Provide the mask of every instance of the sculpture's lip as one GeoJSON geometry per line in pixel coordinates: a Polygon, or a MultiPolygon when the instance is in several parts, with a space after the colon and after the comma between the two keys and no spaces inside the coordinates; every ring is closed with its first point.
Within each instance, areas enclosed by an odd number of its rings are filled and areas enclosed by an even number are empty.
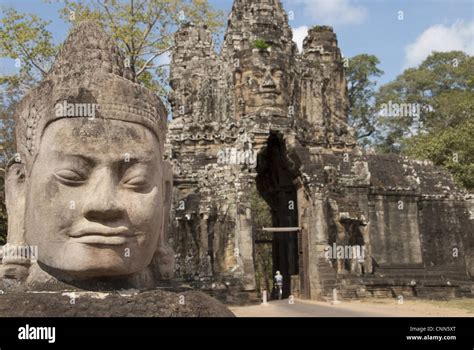
{"type": "Polygon", "coordinates": [[[92,227],[88,228],[86,227],[70,233],[69,236],[75,238],[79,238],[95,236],[102,237],[123,237],[127,238],[137,236],[137,235],[132,232],[128,229],[124,227],[113,228],[103,227],[92,227]]]}
{"type": "Polygon", "coordinates": [[[127,244],[130,240],[131,236],[113,236],[93,235],[89,235],[87,236],[83,236],[78,238],[74,238],[74,242],[78,243],[96,245],[107,245],[111,246],[116,245],[122,245],[127,244]]]}
{"type": "Polygon", "coordinates": [[[279,94],[276,92],[261,92],[263,93],[260,93],[261,100],[265,102],[274,104],[277,99],[279,98],[279,94]]]}
{"type": "Polygon", "coordinates": [[[94,245],[107,245],[111,246],[116,245],[122,245],[127,244],[130,240],[138,235],[123,227],[118,228],[94,227],[89,228],[84,228],[70,233],[69,236],[73,238],[74,242],[78,243],[94,245]]]}
{"type": "Polygon", "coordinates": [[[279,89],[276,87],[262,87],[259,92],[262,94],[272,94],[279,95],[280,93],[279,89]]]}

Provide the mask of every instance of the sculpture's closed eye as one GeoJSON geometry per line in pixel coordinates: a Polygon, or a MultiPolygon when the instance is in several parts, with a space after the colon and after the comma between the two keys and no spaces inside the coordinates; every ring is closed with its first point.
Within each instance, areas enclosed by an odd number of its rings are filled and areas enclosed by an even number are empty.
{"type": "Polygon", "coordinates": [[[273,76],[277,78],[282,78],[283,76],[283,72],[280,70],[274,70],[272,73],[273,76]]]}
{"type": "Polygon", "coordinates": [[[73,186],[76,185],[80,185],[85,182],[86,178],[82,175],[76,171],[68,169],[64,169],[56,172],[54,175],[59,181],[67,185],[73,186]]]}
{"type": "Polygon", "coordinates": [[[140,189],[148,186],[148,182],[146,177],[138,175],[139,176],[134,176],[126,178],[123,182],[124,185],[129,188],[136,189],[140,189]]]}

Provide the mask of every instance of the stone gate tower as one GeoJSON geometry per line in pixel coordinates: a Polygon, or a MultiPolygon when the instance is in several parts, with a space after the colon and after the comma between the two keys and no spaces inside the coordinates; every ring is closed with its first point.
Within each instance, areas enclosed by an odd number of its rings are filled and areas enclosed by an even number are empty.
{"type": "Polygon", "coordinates": [[[326,297],[336,288],[346,297],[392,293],[469,293],[472,285],[469,274],[474,272],[471,258],[473,223],[473,201],[455,187],[449,175],[427,163],[393,156],[367,155],[357,147],[351,128],[347,124],[348,103],[344,67],[336,36],[331,27],[318,25],[310,29],[300,54],[296,48],[286,14],[279,0],[236,0],[230,14],[222,51],[219,55],[215,53],[210,32],[204,27],[186,24],[176,34],[172,60],[170,101],[173,108],[173,118],[169,126],[167,150],[174,167],[174,203],[168,239],[176,251],[176,277],[217,293],[227,294],[229,300],[256,290],[255,252],[256,230],[251,201],[255,189],[271,210],[273,272],[280,270],[284,277],[285,295],[294,294],[313,299],[326,297]],[[327,256],[328,251],[335,246],[364,248],[364,255],[357,260],[327,256]],[[459,253],[455,258],[451,252],[455,247],[459,253]]]}

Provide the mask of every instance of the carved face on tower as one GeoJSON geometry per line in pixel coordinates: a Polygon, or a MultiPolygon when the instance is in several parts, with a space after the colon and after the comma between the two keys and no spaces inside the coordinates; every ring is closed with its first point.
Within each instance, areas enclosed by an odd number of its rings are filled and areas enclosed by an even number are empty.
{"type": "MultiPolygon", "coordinates": [[[[95,69],[74,75],[74,67],[82,62],[69,61],[74,55],[66,51],[77,49],[85,53],[107,47],[109,40],[98,28],[90,28],[86,24],[83,28],[87,43],[76,42],[81,36],[76,33],[65,45],[65,52],[58,60],[48,79],[23,100],[17,111],[17,137],[20,159],[10,166],[8,173],[9,195],[7,206],[16,226],[9,234],[9,243],[37,247],[39,267],[53,276],[67,280],[77,280],[106,277],[127,277],[143,272],[150,264],[155,254],[162,248],[165,214],[168,204],[164,199],[169,172],[168,165],[163,159],[163,148],[166,118],[166,111],[157,96],[125,77],[124,67],[117,67],[116,74],[95,69]],[[66,66],[69,74],[56,81],[56,71],[63,72],[66,66]],[[88,43],[90,37],[99,39],[88,43]]],[[[112,49],[94,57],[107,57],[111,52],[116,55],[116,50],[112,49]]],[[[100,62],[94,62],[90,67],[101,67],[100,62]]],[[[117,62],[117,57],[112,57],[111,62],[117,62]]]]}
{"type": "Polygon", "coordinates": [[[170,84],[172,90],[169,95],[169,101],[174,110],[177,117],[189,116],[193,114],[194,109],[194,105],[197,101],[198,95],[201,89],[201,83],[200,85],[201,77],[197,74],[183,74],[182,78],[175,78],[171,79],[170,84]]]}
{"type": "Polygon", "coordinates": [[[290,102],[289,93],[289,85],[288,68],[283,59],[273,57],[270,53],[253,50],[247,57],[243,57],[239,62],[240,66],[235,73],[235,81],[237,93],[237,103],[242,114],[254,114],[262,116],[275,116],[286,117],[288,113],[288,107],[290,102]]]}

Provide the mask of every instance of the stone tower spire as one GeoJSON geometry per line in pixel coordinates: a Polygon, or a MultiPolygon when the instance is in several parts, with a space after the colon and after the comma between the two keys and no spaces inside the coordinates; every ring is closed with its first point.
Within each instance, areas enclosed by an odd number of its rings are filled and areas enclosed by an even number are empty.
{"type": "Polygon", "coordinates": [[[280,0],[236,0],[228,19],[228,27],[225,37],[224,54],[238,51],[251,49],[253,44],[257,40],[263,40],[274,48],[288,52],[293,50],[292,32],[288,22],[288,17],[284,10],[280,0]]]}
{"type": "Polygon", "coordinates": [[[213,86],[215,74],[212,72],[214,68],[214,64],[216,60],[211,33],[205,26],[198,26],[191,23],[187,23],[180,28],[175,35],[175,45],[172,51],[172,60],[170,80],[172,91],[169,96],[169,100],[173,109],[173,119],[180,118],[188,122],[193,121],[201,123],[211,120],[214,110],[209,102],[215,99],[213,86]]]}
{"type": "Polygon", "coordinates": [[[303,43],[303,51],[300,57],[300,68],[302,72],[299,85],[301,98],[300,103],[302,117],[318,130],[324,133],[325,142],[329,142],[332,146],[355,145],[355,141],[352,134],[347,125],[348,103],[344,63],[338,44],[336,35],[330,26],[314,26],[309,31],[303,43]],[[315,99],[311,96],[321,96],[315,99]]]}

